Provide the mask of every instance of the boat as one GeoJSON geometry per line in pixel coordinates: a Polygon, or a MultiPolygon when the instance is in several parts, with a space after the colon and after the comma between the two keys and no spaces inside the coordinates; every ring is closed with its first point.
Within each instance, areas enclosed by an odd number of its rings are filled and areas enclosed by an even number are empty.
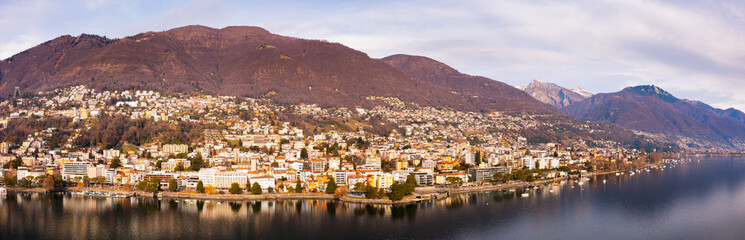
{"type": "Polygon", "coordinates": [[[522,195],[521,193],[521,197],[526,198],[524,197],[529,197],[529,193],[523,193],[522,195]]]}
{"type": "Polygon", "coordinates": [[[603,183],[605,184],[607,182],[604,178],[603,183]]]}
{"type": "Polygon", "coordinates": [[[515,189],[510,189],[507,191],[511,192],[515,192],[515,189]]]}
{"type": "Polygon", "coordinates": [[[0,187],[0,196],[7,196],[7,189],[4,187],[0,187]]]}

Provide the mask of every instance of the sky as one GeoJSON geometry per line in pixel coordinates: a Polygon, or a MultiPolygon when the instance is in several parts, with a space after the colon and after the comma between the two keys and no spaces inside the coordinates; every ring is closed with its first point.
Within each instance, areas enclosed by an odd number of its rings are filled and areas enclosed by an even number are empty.
{"type": "Polygon", "coordinates": [[[149,31],[162,31],[181,26],[197,24],[218,28],[241,25],[262,27],[275,34],[310,39],[320,39],[343,44],[377,58],[399,53],[426,56],[447,64],[464,73],[483,76],[515,86],[526,84],[533,79],[555,83],[568,88],[580,87],[595,93],[616,92],[628,86],[643,85],[656,85],[681,98],[702,101],[716,107],[745,109],[745,1],[639,0],[528,0],[510,1],[494,0],[364,1],[358,0],[336,1],[240,1],[198,0],[120,1],[90,0],[0,0],[0,59],[4,59],[22,51],[59,36],[86,33],[118,38],[149,31]]]}

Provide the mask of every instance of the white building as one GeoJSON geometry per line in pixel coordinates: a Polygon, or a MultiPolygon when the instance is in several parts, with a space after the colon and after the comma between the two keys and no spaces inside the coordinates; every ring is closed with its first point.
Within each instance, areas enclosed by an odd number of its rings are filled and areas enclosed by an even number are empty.
{"type": "Polygon", "coordinates": [[[262,176],[258,177],[251,177],[250,180],[251,184],[258,183],[261,187],[261,188],[265,190],[269,188],[270,187],[274,188],[275,186],[275,178],[272,176],[262,176]]]}
{"type": "Polygon", "coordinates": [[[243,189],[248,179],[246,172],[228,171],[222,171],[215,173],[214,178],[214,182],[213,186],[217,188],[227,189],[231,187],[232,183],[238,183],[243,189]]]}
{"type": "Polygon", "coordinates": [[[113,149],[103,150],[103,157],[107,159],[111,159],[118,158],[120,154],[120,151],[118,150],[113,149]]]}
{"type": "Polygon", "coordinates": [[[88,176],[88,167],[93,166],[93,163],[87,162],[68,162],[63,165],[62,174],[63,179],[66,180],[76,177],[81,177],[88,176]]]}
{"type": "Polygon", "coordinates": [[[202,182],[205,187],[209,185],[213,185],[214,187],[214,182],[215,174],[216,174],[218,170],[213,168],[209,168],[207,169],[201,169],[199,172],[198,177],[199,175],[199,180],[202,181],[202,182]]]}
{"type": "Polygon", "coordinates": [[[188,151],[188,146],[184,144],[167,144],[162,146],[162,151],[171,154],[187,153],[188,151]]]}

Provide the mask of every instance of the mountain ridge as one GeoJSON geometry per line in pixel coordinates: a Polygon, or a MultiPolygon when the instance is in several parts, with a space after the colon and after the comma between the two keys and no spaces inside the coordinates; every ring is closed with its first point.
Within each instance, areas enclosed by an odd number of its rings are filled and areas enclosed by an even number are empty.
{"type": "Polygon", "coordinates": [[[723,116],[710,109],[693,104],[689,101],[679,99],[668,92],[656,86],[650,85],[628,87],[618,92],[597,94],[583,101],[561,108],[566,113],[586,121],[613,123],[628,128],[651,133],[664,135],[668,140],[677,141],[681,144],[686,144],[690,147],[705,147],[706,143],[701,141],[693,143],[689,139],[709,141],[720,147],[726,147],[742,149],[745,138],[745,124],[733,118],[723,116]]]}
{"type": "Polygon", "coordinates": [[[264,97],[286,103],[312,103],[329,106],[367,106],[375,104],[366,96],[397,97],[404,101],[428,106],[445,107],[466,111],[500,111],[563,114],[559,111],[549,108],[540,103],[515,94],[512,88],[497,87],[480,89],[472,86],[484,83],[502,86],[501,82],[479,77],[461,78],[461,85],[469,85],[472,92],[459,92],[451,86],[439,84],[434,79],[422,80],[398,70],[384,61],[370,58],[367,54],[336,43],[318,40],[310,40],[277,35],[258,27],[235,26],[218,29],[197,25],[191,25],[158,32],[146,32],[114,40],[86,33],[77,37],[67,35],[56,38],[22,52],[0,62],[0,96],[8,96],[17,86],[26,93],[76,85],[86,85],[93,88],[111,90],[145,89],[176,93],[199,94],[203,93],[236,96],[264,97]]]}
{"type": "Polygon", "coordinates": [[[516,87],[520,89],[536,99],[544,103],[549,104],[559,109],[580,101],[581,101],[587,98],[582,95],[553,83],[547,83],[534,79],[529,84],[516,87]]]}

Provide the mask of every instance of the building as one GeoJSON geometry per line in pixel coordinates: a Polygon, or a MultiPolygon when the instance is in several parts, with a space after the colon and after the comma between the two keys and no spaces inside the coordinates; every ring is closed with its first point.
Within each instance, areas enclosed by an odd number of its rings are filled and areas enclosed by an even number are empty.
{"type": "Polygon", "coordinates": [[[69,179],[76,177],[83,177],[88,176],[88,167],[93,166],[93,163],[87,162],[68,162],[64,164],[63,163],[62,175],[63,179],[67,181],[69,179]]]}
{"type": "Polygon", "coordinates": [[[412,174],[417,183],[417,185],[430,185],[434,184],[434,177],[432,173],[428,172],[414,172],[412,174]]]}
{"type": "Polygon", "coordinates": [[[174,154],[187,153],[188,151],[188,146],[185,144],[165,144],[167,145],[163,145],[162,148],[163,152],[169,153],[170,154],[174,154]]]}
{"type": "Polygon", "coordinates": [[[10,151],[10,143],[6,142],[2,142],[1,144],[0,142],[0,154],[8,154],[10,151]]]}
{"type": "Polygon", "coordinates": [[[90,165],[92,166],[88,166],[87,171],[88,177],[91,178],[101,177],[104,176],[105,167],[102,165],[94,166],[90,165]]]}
{"type": "Polygon", "coordinates": [[[111,159],[118,158],[120,154],[120,151],[118,150],[113,149],[103,150],[103,157],[107,159],[111,159]]]}
{"type": "Polygon", "coordinates": [[[21,158],[22,160],[22,164],[26,166],[33,166],[37,164],[37,158],[33,156],[25,156],[21,158]]]}
{"type": "Polygon", "coordinates": [[[345,185],[347,185],[347,181],[349,176],[355,175],[355,172],[351,171],[337,171],[332,174],[336,184],[340,186],[345,185]]]}
{"type": "Polygon", "coordinates": [[[213,185],[214,187],[214,177],[218,170],[216,169],[210,168],[208,169],[202,169],[200,170],[198,176],[200,182],[201,180],[204,186],[213,185]]]}
{"type": "Polygon", "coordinates": [[[261,187],[261,188],[265,190],[271,187],[272,188],[276,187],[275,186],[275,178],[272,176],[261,176],[257,177],[251,177],[250,180],[251,184],[258,183],[261,187]]]}
{"type": "Polygon", "coordinates": [[[404,170],[408,169],[408,166],[409,162],[405,160],[397,160],[395,163],[395,170],[404,170]]]}
{"type": "Polygon", "coordinates": [[[366,177],[358,175],[354,175],[350,176],[347,176],[347,184],[349,187],[349,189],[353,189],[356,184],[359,183],[365,183],[367,179],[366,177]]]}
{"type": "Polygon", "coordinates": [[[393,178],[391,174],[383,173],[381,174],[375,174],[368,178],[368,183],[372,186],[378,188],[390,188],[390,187],[393,183],[393,178]]]}
{"type": "Polygon", "coordinates": [[[497,173],[507,174],[511,172],[511,169],[503,167],[482,167],[478,168],[471,168],[468,170],[468,174],[473,181],[488,181],[493,180],[493,176],[496,172],[497,173]]]}
{"type": "MultiPolygon", "coordinates": [[[[151,173],[143,176],[143,180],[159,179],[157,180],[159,180],[161,184],[168,184],[170,180],[170,179],[174,179],[174,176],[170,174],[156,173],[151,173]]],[[[107,177],[107,182],[108,180],[108,176],[110,173],[108,170],[106,173],[107,177]]]]}
{"type": "Polygon", "coordinates": [[[447,178],[452,177],[457,177],[462,179],[462,183],[464,183],[468,182],[468,175],[465,173],[445,173],[443,174],[439,174],[435,175],[435,184],[439,184],[442,185],[446,184],[450,184],[447,180],[447,178]]]}
{"type": "Polygon", "coordinates": [[[475,165],[475,155],[476,153],[471,152],[467,152],[465,155],[465,162],[466,164],[475,165]]]}
{"type": "Polygon", "coordinates": [[[311,172],[316,173],[321,173],[325,172],[326,164],[326,162],[322,160],[312,160],[310,163],[311,172]]]}
{"type": "Polygon", "coordinates": [[[191,161],[190,161],[186,159],[171,159],[166,162],[161,163],[161,169],[164,170],[171,171],[175,171],[175,170],[180,163],[184,170],[185,169],[189,168],[191,165],[191,161]]]}
{"type": "Polygon", "coordinates": [[[213,184],[216,188],[227,189],[231,187],[232,183],[238,183],[241,187],[245,186],[246,182],[248,181],[248,177],[245,172],[231,171],[222,171],[214,174],[214,184],[213,184]]]}
{"type": "Polygon", "coordinates": [[[330,157],[328,162],[328,166],[329,170],[339,170],[341,162],[340,157],[330,157]]]}

